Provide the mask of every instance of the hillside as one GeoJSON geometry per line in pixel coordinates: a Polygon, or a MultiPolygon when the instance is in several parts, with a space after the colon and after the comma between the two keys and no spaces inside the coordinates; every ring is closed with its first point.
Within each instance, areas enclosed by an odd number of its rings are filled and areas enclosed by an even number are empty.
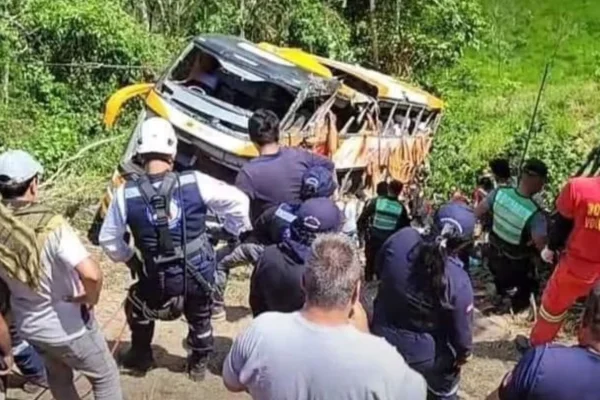
{"type": "Polygon", "coordinates": [[[600,144],[597,126],[600,95],[598,88],[600,81],[600,3],[590,0],[574,0],[567,4],[559,0],[536,1],[530,0],[482,0],[483,11],[488,23],[487,36],[481,48],[469,51],[456,67],[438,73],[432,79],[444,94],[449,107],[433,156],[431,184],[435,190],[445,192],[454,186],[473,187],[477,173],[492,156],[508,154],[515,167],[522,153],[524,140],[546,62],[552,59],[552,65],[529,153],[547,161],[551,168],[553,190],[579,165],[590,148],[600,144]]]}

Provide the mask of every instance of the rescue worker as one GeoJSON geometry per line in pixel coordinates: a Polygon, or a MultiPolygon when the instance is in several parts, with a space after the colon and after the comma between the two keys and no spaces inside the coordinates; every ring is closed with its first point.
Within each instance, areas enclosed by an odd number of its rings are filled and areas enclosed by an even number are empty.
{"type": "Polygon", "coordinates": [[[299,201],[287,202],[272,208],[263,213],[258,224],[264,224],[262,230],[265,234],[266,240],[263,244],[267,245],[280,243],[284,237],[282,236],[295,218],[297,212],[303,203],[310,199],[317,198],[332,198],[337,188],[335,178],[332,172],[326,168],[321,166],[308,168],[304,175],[303,174],[299,201]]]}
{"type": "Polygon", "coordinates": [[[342,214],[333,201],[326,198],[316,198],[304,202],[298,211],[296,219],[291,223],[289,235],[280,244],[267,246],[251,277],[250,292],[250,306],[255,317],[268,311],[290,312],[299,310],[304,305],[304,293],[302,289],[302,279],[305,269],[305,263],[311,252],[310,246],[318,234],[332,232],[339,232],[342,224],[342,214]]]}
{"type": "Polygon", "coordinates": [[[561,327],[569,309],[579,298],[587,295],[591,289],[600,279],[600,177],[578,177],[569,180],[558,196],[556,203],[556,212],[553,217],[547,246],[541,253],[542,258],[549,263],[559,262],[544,290],[538,318],[531,333],[531,343],[536,346],[553,341],[561,327]]]}
{"type": "Polygon", "coordinates": [[[123,366],[141,372],[147,372],[154,364],[151,346],[154,329],[154,320],[174,320],[184,314],[189,327],[187,341],[190,351],[187,361],[187,372],[192,380],[199,381],[204,379],[209,356],[213,349],[213,335],[211,325],[211,299],[216,265],[214,251],[207,236],[205,221],[209,209],[224,221],[224,229],[234,237],[249,228],[248,210],[249,204],[247,197],[235,188],[197,171],[172,172],[177,150],[177,137],[169,122],[161,118],[153,117],[143,122],[136,152],[143,160],[145,171],[143,175],[128,181],[116,191],[100,233],[99,242],[105,252],[114,262],[126,262],[139,280],[129,289],[126,305],[127,321],[132,333],[132,346],[122,359],[123,366]],[[139,253],[140,259],[124,238],[127,227],[131,230],[135,247],[139,253]]]}
{"type": "Polygon", "coordinates": [[[546,222],[545,217],[540,207],[532,198],[535,194],[541,191],[547,179],[548,171],[546,166],[541,160],[532,159],[525,162],[518,188],[508,186],[495,189],[475,210],[476,217],[480,219],[486,216],[491,217],[491,230],[489,234],[489,246],[487,252],[487,260],[490,270],[493,275],[497,293],[502,298],[509,295],[513,311],[518,312],[522,311],[528,307],[531,294],[537,292],[539,283],[536,274],[534,260],[536,249],[542,250],[546,243],[546,222]]]}
{"type": "Polygon", "coordinates": [[[373,334],[383,337],[394,346],[412,368],[423,374],[428,384],[428,399],[457,399],[461,367],[466,363],[472,353],[472,332],[473,292],[470,280],[458,255],[461,249],[472,241],[475,223],[475,218],[471,209],[460,204],[450,203],[439,209],[435,216],[431,235],[425,239],[415,228],[405,228],[391,236],[381,249],[378,260],[381,277],[380,289],[375,300],[371,330],[373,334]]]}
{"type": "Polygon", "coordinates": [[[600,286],[596,285],[588,297],[580,325],[577,346],[569,347],[561,345],[540,345],[529,351],[521,358],[514,370],[506,375],[496,395],[492,395],[487,399],[514,400],[598,400],[600,389],[600,381],[598,377],[600,373],[600,286]]]}
{"type": "Polygon", "coordinates": [[[403,189],[403,185],[398,181],[391,181],[388,186],[387,196],[383,197],[379,197],[374,201],[369,203],[362,212],[358,222],[359,226],[365,226],[366,222],[372,218],[372,221],[369,227],[369,240],[365,248],[366,261],[365,274],[365,278],[367,282],[371,281],[376,277],[377,273],[375,266],[375,261],[378,251],[387,239],[398,230],[410,225],[410,220],[407,212],[404,206],[398,199],[403,189]]]}
{"type": "Polygon", "coordinates": [[[276,114],[269,110],[259,109],[251,117],[248,124],[249,138],[258,150],[260,155],[246,163],[237,175],[235,185],[250,198],[250,213],[252,224],[256,229],[256,222],[262,213],[273,207],[277,207],[283,203],[291,203],[299,201],[303,178],[306,171],[312,167],[321,166],[327,169],[333,174],[335,171],[333,162],[324,157],[299,148],[283,147],[279,146],[280,133],[279,126],[280,122],[276,114]]]}
{"type": "Polygon", "coordinates": [[[215,279],[218,290],[214,293],[213,320],[221,320],[226,318],[223,295],[225,291],[230,270],[238,266],[247,265],[255,266],[262,255],[265,244],[276,244],[281,243],[292,222],[296,219],[296,214],[304,202],[312,198],[331,198],[336,190],[336,184],[332,173],[324,167],[317,166],[309,169],[304,173],[299,202],[281,204],[278,208],[273,207],[262,215],[259,224],[263,225],[261,229],[264,233],[263,237],[267,243],[257,243],[250,241],[239,244],[230,254],[222,256],[218,261],[215,279]]]}

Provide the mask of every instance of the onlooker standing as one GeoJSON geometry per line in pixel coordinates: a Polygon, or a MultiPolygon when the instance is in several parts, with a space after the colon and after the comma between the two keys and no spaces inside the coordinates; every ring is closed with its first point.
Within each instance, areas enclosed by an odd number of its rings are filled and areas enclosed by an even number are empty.
{"type": "Polygon", "coordinates": [[[43,170],[42,166],[27,153],[22,151],[8,151],[0,156],[0,193],[3,199],[0,209],[0,278],[5,281],[11,292],[11,309],[19,331],[28,342],[33,345],[43,358],[48,372],[48,380],[53,397],[62,400],[80,400],[73,382],[73,371],[78,370],[91,382],[95,400],[117,400],[122,399],[118,370],[103,336],[100,332],[91,312],[93,307],[98,301],[102,285],[102,272],[92,259],[74,231],[65,220],[38,203],[38,179],[43,170]]]}
{"type": "Polygon", "coordinates": [[[359,214],[359,202],[356,196],[351,194],[347,194],[349,195],[345,195],[336,203],[342,212],[344,216],[344,222],[342,228],[342,233],[343,233],[350,237],[353,241],[358,242],[358,227],[357,223],[359,214]]]}
{"type": "Polygon", "coordinates": [[[26,380],[23,386],[24,391],[30,393],[34,393],[47,386],[46,373],[43,360],[35,350],[29,343],[22,339],[16,327],[9,314],[10,304],[10,293],[4,281],[0,280],[0,317],[4,318],[8,324],[8,328],[12,347],[12,355],[19,370],[24,376],[26,380]]]}
{"type": "Polygon", "coordinates": [[[223,378],[226,387],[232,392],[248,391],[254,399],[268,400],[307,399],[337,399],[360,400],[374,399],[391,400],[424,400],[426,396],[425,380],[417,373],[410,369],[394,348],[381,339],[359,330],[356,326],[361,326],[365,330],[365,315],[358,301],[362,271],[354,246],[348,238],[339,234],[324,234],[314,241],[304,277],[306,300],[303,310],[292,313],[267,312],[255,319],[249,329],[236,339],[223,367],[223,378]],[[362,321],[354,325],[351,318],[362,321]]]}
{"type": "Polygon", "coordinates": [[[509,161],[506,159],[501,158],[497,158],[490,161],[489,166],[490,168],[497,186],[500,187],[506,187],[517,186],[517,184],[513,178],[511,173],[509,161]]]}

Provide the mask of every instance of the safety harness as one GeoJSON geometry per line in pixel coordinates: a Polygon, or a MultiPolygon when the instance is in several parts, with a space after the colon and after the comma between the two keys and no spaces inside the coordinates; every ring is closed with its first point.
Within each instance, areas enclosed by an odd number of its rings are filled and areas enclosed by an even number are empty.
{"type": "Polygon", "coordinates": [[[153,268],[157,273],[160,284],[161,293],[164,289],[164,282],[165,278],[163,266],[171,265],[179,263],[183,269],[183,295],[171,298],[157,310],[148,307],[145,302],[139,299],[135,290],[130,290],[129,295],[130,300],[143,314],[145,318],[152,320],[173,320],[178,318],[182,315],[187,291],[187,275],[190,274],[196,281],[211,296],[215,289],[188,260],[188,256],[197,254],[207,249],[208,240],[204,234],[187,244],[187,231],[185,209],[181,210],[182,225],[181,246],[175,246],[169,227],[169,208],[176,185],[179,193],[179,197],[182,198],[179,177],[176,173],[169,172],[164,177],[158,191],[153,185],[147,175],[137,176],[133,178],[145,203],[156,217],[154,225],[156,230],[158,241],[157,245],[158,249],[157,253],[152,256],[151,260],[145,258],[144,263],[151,262],[153,268]]]}

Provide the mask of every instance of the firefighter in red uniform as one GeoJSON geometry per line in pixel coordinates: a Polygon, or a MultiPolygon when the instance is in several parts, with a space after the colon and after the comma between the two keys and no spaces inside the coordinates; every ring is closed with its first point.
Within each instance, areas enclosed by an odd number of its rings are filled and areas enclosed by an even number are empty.
{"type": "Polygon", "coordinates": [[[596,282],[600,280],[600,177],[579,177],[570,179],[559,195],[556,204],[557,209],[550,232],[548,244],[542,252],[542,258],[547,262],[553,262],[556,255],[561,251],[557,266],[544,291],[539,316],[533,328],[530,339],[531,345],[536,346],[550,342],[555,338],[569,309],[580,297],[587,296],[596,282]]]}

